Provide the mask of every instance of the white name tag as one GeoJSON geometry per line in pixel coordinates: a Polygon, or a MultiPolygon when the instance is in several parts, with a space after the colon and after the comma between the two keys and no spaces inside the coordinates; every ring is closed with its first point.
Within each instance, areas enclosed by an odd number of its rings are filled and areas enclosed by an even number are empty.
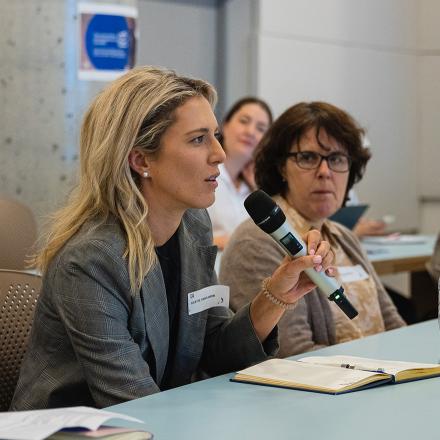
{"type": "Polygon", "coordinates": [[[342,283],[346,283],[368,279],[369,277],[368,273],[364,269],[360,264],[353,266],[341,266],[337,267],[340,279],[342,283]]]}
{"type": "Polygon", "coordinates": [[[229,307],[229,287],[222,285],[212,285],[199,290],[188,294],[188,311],[189,315],[195,314],[213,307],[229,307]]]}

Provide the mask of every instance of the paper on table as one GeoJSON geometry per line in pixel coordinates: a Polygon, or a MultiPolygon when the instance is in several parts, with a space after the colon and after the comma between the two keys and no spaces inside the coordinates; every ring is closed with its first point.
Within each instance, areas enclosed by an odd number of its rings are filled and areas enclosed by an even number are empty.
{"type": "Polygon", "coordinates": [[[42,440],[52,434],[64,428],[80,427],[95,430],[109,419],[114,418],[143,423],[141,420],[125,415],[96,409],[88,407],[72,407],[68,408],[63,408],[47,410],[8,412],[0,413],[0,438],[4,438],[10,440],[42,440]]]}
{"type": "Polygon", "coordinates": [[[365,244],[388,245],[402,245],[423,244],[427,243],[427,237],[422,235],[413,235],[395,234],[391,234],[386,236],[367,236],[363,237],[362,242],[365,244]]]}

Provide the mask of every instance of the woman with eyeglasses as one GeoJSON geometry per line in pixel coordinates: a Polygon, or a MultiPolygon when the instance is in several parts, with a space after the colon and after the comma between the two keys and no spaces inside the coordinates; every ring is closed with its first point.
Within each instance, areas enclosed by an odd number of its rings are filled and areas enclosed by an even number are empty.
{"type": "MultiPolygon", "coordinates": [[[[302,235],[313,229],[319,229],[324,239],[331,243],[337,269],[337,277],[342,284],[349,299],[359,312],[358,317],[351,321],[317,289],[299,301],[294,309],[286,312],[280,322],[280,356],[283,357],[351,340],[405,325],[355,235],[345,227],[327,219],[345,204],[348,192],[362,177],[370,155],[369,150],[362,146],[363,130],[348,113],[332,105],[321,101],[294,105],[284,112],[268,130],[256,150],[255,171],[257,185],[274,198],[284,212],[291,226],[302,235]]],[[[233,235],[223,255],[220,272],[220,281],[230,286],[232,308],[237,309],[250,300],[263,281],[270,288],[271,280],[266,280],[284,257],[284,252],[272,238],[249,220],[240,225],[233,235]]]]}

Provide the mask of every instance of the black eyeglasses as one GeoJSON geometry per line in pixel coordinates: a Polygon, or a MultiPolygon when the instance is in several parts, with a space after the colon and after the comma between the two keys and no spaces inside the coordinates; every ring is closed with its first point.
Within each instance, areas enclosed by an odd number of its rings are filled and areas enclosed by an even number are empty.
{"type": "Polygon", "coordinates": [[[323,160],[327,161],[328,166],[332,171],[341,173],[349,171],[352,162],[350,157],[343,153],[339,152],[335,152],[328,155],[327,156],[313,151],[303,151],[299,152],[295,152],[287,153],[287,158],[293,158],[299,167],[303,169],[309,170],[316,169],[320,167],[323,160]]]}

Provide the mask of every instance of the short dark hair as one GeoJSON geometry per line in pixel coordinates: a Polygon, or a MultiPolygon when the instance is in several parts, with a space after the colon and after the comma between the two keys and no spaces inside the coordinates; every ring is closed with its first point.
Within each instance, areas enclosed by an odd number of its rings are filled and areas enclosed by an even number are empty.
{"type": "MultiPolygon", "coordinates": [[[[247,96],[242,98],[235,102],[225,115],[223,119],[223,124],[227,123],[234,115],[237,112],[245,105],[250,104],[256,104],[260,106],[267,114],[269,118],[269,126],[273,121],[273,115],[271,110],[268,104],[263,100],[259,98],[252,96],[247,96]]],[[[223,147],[223,136],[221,133],[219,141],[223,147]]]]}
{"type": "Polygon", "coordinates": [[[281,173],[293,144],[299,142],[303,135],[311,128],[315,128],[318,143],[324,148],[328,148],[319,142],[319,133],[322,128],[328,135],[336,140],[346,151],[352,162],[350,169],[345,199],[347,199],[348,191],[362,178],[366,164],[371,156],[369,149],[363,146],[363,142],[365,131],[347,112],[331,104],[323,102],[301,102],[289,108],[273,123],[260,142],[255,153],[255,174],[257,186],[271,195],[280,194],[285,195],[287,188],[287,184],[281,173]]]}

